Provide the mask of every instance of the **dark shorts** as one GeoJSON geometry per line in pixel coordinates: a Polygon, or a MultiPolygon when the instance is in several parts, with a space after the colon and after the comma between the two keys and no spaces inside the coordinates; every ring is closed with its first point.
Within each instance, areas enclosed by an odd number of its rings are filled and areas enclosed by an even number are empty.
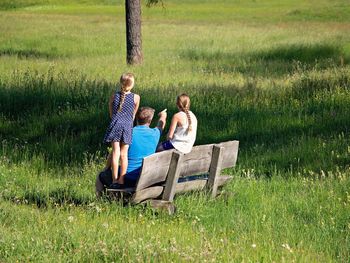
{"type": "MultiPolygon", "coordinates": [[[[108,188],[112,183],[113,182],[112,175],[112,171],[111,169],[107,169],[107,170],[100,172],[99,177],[100,180],[103,185],[108,188]]],[[[130,180],[129,178],[125,177],[124,179],[124,183],[125,187],[135,187],[136,185],[136,181],[130,180]]]]}
{"type": "Polygon", "coordinates": [[[162,143],[163,150],[167,150],[174,149],[174,147],[170,141],[169,140],[162,143]]]}

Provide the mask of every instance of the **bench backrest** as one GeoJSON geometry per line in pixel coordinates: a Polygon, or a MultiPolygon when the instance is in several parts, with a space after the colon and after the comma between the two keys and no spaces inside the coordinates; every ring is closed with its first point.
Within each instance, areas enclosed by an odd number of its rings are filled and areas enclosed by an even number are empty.
{"type": "MultiPolygon", "coordinates": [[[[209,172],[212,161],[212,157],[214,144],[206,145],[195,146],[190,153],[186,154],[183,156],[180,168],[180,177],[184,177],[188,176],[201,174],[209,172]]],[[[238,147],[238,141],[230,141],[228,142],[224,142],[219,144],[215,144],[215,145],[219,147],[223,147],[223,161],[221,167],[222,169],[232,167],[235,165],[237,159],[238,147]]]]}
{"type": "MultiPolygon", "coordinates": [[[[142,169],[136,188],[136,192],[155,184],[165,182],[169,171],[169,168],[174,150],[170,151],[166,151],[154,154],[144,158],[142,169]]],[[[180,165],[180,172],[179,176],[182,177],[207,173],[209,172],[212,161],[212,157],[214,144],[195,146],[190,153],[183,155],[180,165]]],[[[223,149],[223,160],[221,166],[222,169],[232,167],[235,165],[237,159],[238,147],[238,141],[229,141],[214,145],[224,148],[223,149]]]]}
{"type": "Polygon", "coordinates": [[[149,186],[165,181],[169,168],[173,151],[165,151],[153,154],[143,159],[143,163],[141,173],[138,181],[136,187],[136,191],[138,191],[146,188],[149,186]]]}

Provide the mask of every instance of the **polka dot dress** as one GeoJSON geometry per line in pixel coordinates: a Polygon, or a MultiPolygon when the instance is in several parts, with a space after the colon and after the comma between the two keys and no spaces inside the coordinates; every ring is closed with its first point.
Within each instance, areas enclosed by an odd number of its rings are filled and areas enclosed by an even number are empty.
{"type": "Polygon", "coordinates": [[[113,103],[113,113],[111,121],[107,129],[106,133],[104,137],[104,143],[118,142],[122,142],[126,144],[131,144],[132,138],[133,119],[134,103],[134,93],[129,93],[125,95],[125,99],[120,112],[118,112],[118,108],[121,95],[121,92],[116,92],[115,97],[113,103]]]}

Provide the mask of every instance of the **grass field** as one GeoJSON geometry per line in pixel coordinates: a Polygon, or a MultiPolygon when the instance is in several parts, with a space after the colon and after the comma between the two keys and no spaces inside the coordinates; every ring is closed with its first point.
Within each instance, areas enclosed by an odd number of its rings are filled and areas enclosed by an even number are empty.
{"type": "Polygon", "coordinates": [[[37,262],[124,261],[155,262],[160,261],[273,262],[350,262],[350,6],[347,0],[324,1],[276,0],[164,1],[165,7],[143,8],[143,31],[144,65],[130,68],[125,63],[125,32],[123,0],[14,0],[2,0],[0,6],[0,262],[37,262]],[[234,177],[221,196],[212,201],[205,193],[190,193],[174,200],[179,212],[172,218],[140,206],[124,207],[120,204],[95,200],[93,188],[96,174],[103,167],[106,148],[101,142],[108,123],[107,102],[121,73],[132,70],[136,76],[135,92],[141,95],[141,105],[154,107],[158,111],[168,107],[169,117],[175,112],[175,96],[184,91],[192,98],[192,108],[198,118],[199,124],[196,145],[235,139],[241,140],[237,167],[226,171],[234,177]]]}

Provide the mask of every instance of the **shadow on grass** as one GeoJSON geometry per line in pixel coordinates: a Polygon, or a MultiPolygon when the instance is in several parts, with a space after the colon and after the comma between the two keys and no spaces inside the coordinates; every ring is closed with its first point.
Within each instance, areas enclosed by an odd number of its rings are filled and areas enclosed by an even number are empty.
{"type": "Polygon", "coordinates": [[[252,76],[279,76],[292,73],[302,64],[304,69],[310,69],[316,67],[319,69],[324,69],[336,66],[343,66],[345,62],[349,60],[349,56],[346,55],[339,46],[324,44],[316,44],[312,45],[300,44],[300,45],[295,44],[291,45],[278,46],[274,48],[251,53],[246,53],[242,54],[222,51],[211,52],[194,49],[184,50],[180,56],[191,61],[197,61],[201,63],[202,71],[210,73],[214,72],[217,73],[221,72],[228,73],[235,72],[252,76]]]}
{"type": "Polygon", "coordinates": [[[100,149],[103,133],[108,124],[107,105],[108,97],[113,89],[113,84],[103,81],[89,81],[84,78],[68,80],[59,76],[57,80],[52,76],[44,76],[25,74],[13,79],[12,83],[0,83],[0,116],[2,120],[0,124],[0,136],[6,144],[7,153],[19,161],[23,158],[36,154],[44,156],[46,161],[61,165],[82,162],[84,152],[94,153],[100,149]],[[17,152],[12,151],[17,148],[17,152]]]}
{"type": "Polygon", "coordinates": [[[20,59],[37,59],[41,58],[48,59],[52,59],[57,57],[58,56],[53,53],[55,52],[45,52],[39,51],[35,49],[20,49],[6,48],[4,49],[0,49],[0,57],[3,56],[15,56],[19,58],[20,59]]]}
{"type": "MultiPolygon", "coordinates": [[[[48,165],[57,168],[71,166],[81,167],[87,156],[93,156],[105,151],[106,146],[102,144],[102,139],[109,120],[107,110],[108,97],[115,89],[115,84],[104,81],[92,81],[85,78],[69,78],[25,74],[6,83],[0,81],[0,135],[2,143],[2,155],[7,156],[14,162],[32,158],[33,155],[43,156],[48,165]]],[[[254,82],[247,82],[244,87],[226,86],[205,86],[188,88],[188,92],[192,100],[193,110],[197,116],[199,123],[196,144],[206,144],[236,139],[240,140],[240,147],[243,152],[253,152],[255,145],[265,145],[266,149],[273,151],[285,146],[302,137],[308,138],[333,136],[343,132],[348,134],[350,125],[350,110],[346,100],[338,103],[327,97],[318,101],[314,99],[318,93],[331,92],[336,88],[343,90],[344,96],[350,85],[350,79],[344,71],[328,77],[318,78],[307,76],[295,82],[289,90],[274,91],[257,89],[254,82]],[[294,105],[295,100],[299,106],[294,105]]],[[[155,87],[151,89],[146,88],[141,90],[142,105],[154,107],[158,111],[168,107],[168,127],[172,115],[175,111],[175,97],[183,91],[178,87],[159,88],[155,87]]],[[[286,169],[286,163],[281,159],[275,163],[277,168],[286,169]]],[[[264,148],[256,153],[263,156],[264,148]]]]}
{"type": "MultiPolygon", "coordinates": [[[[115,84],[104,81],[88,80],[83,77],[70,77],[66,78],[62,76],[55,77],[50,75],[44,76],[33,73],[27,73],[20,76],[15,76],[10,83],[0,82],[0,151],[14,162],[19,162],[24,159],[29,159],[35,155],[42,156],[50,167],[75,166],[81,166],[88,156],[107,152],[107,145],[103,144],[102,140],[109,122],[108,109],[108,98],[116,88],[115,84]]],[[[149,105],[157,109],[165,109],[166,102],[157,100],[157,96],[150,90],[146,90],[143,94],[143,105],[149,105]]]]}
{"type": "Polygon", "coordinates": [[[317,61],[321,61],[326,59],[330,59],[339,62],[340,57],[345,55],[341,52],[341,48],[333,45],[322,44],[310,45],[298,45],[294,44],[294,45],[283,46],[279,46],[275,48],[255,53],[252,53],[251,57],[258,59],[269,61],[281,60],[287,62],[297,61],[310,64],[310,63],[314,63],[317,61]]]}
{"type": "Polygon", "coordinates": [[[88,205],[96,199],[92,195],[80,192],[70,183],[68,183],[51,189],[45,189],[45,191],[42,187],[35,189],[26,189],[21,194],[15,191],[3,197],[6,200],[8,200],[18,204],[33,204],[40,208],[46,208],[50,207],[67,205],[82,206],[88,205]]]}
{"type": "Polygon", "coordinates": [[[76,206],[85,205],[89,204],[92,200],[80,194],[73,190],[73,188],[68,186],[64,186],[64,188],[57,188],[51,191],[47,194],[38,191],[36,192],[31,191],[31,192],[26,191],[22,201],[24,200],[29,203],[37,205],[40,208],[45,208],[50,205],[59,206],[67,204],[71,204],[76,206]]]}

